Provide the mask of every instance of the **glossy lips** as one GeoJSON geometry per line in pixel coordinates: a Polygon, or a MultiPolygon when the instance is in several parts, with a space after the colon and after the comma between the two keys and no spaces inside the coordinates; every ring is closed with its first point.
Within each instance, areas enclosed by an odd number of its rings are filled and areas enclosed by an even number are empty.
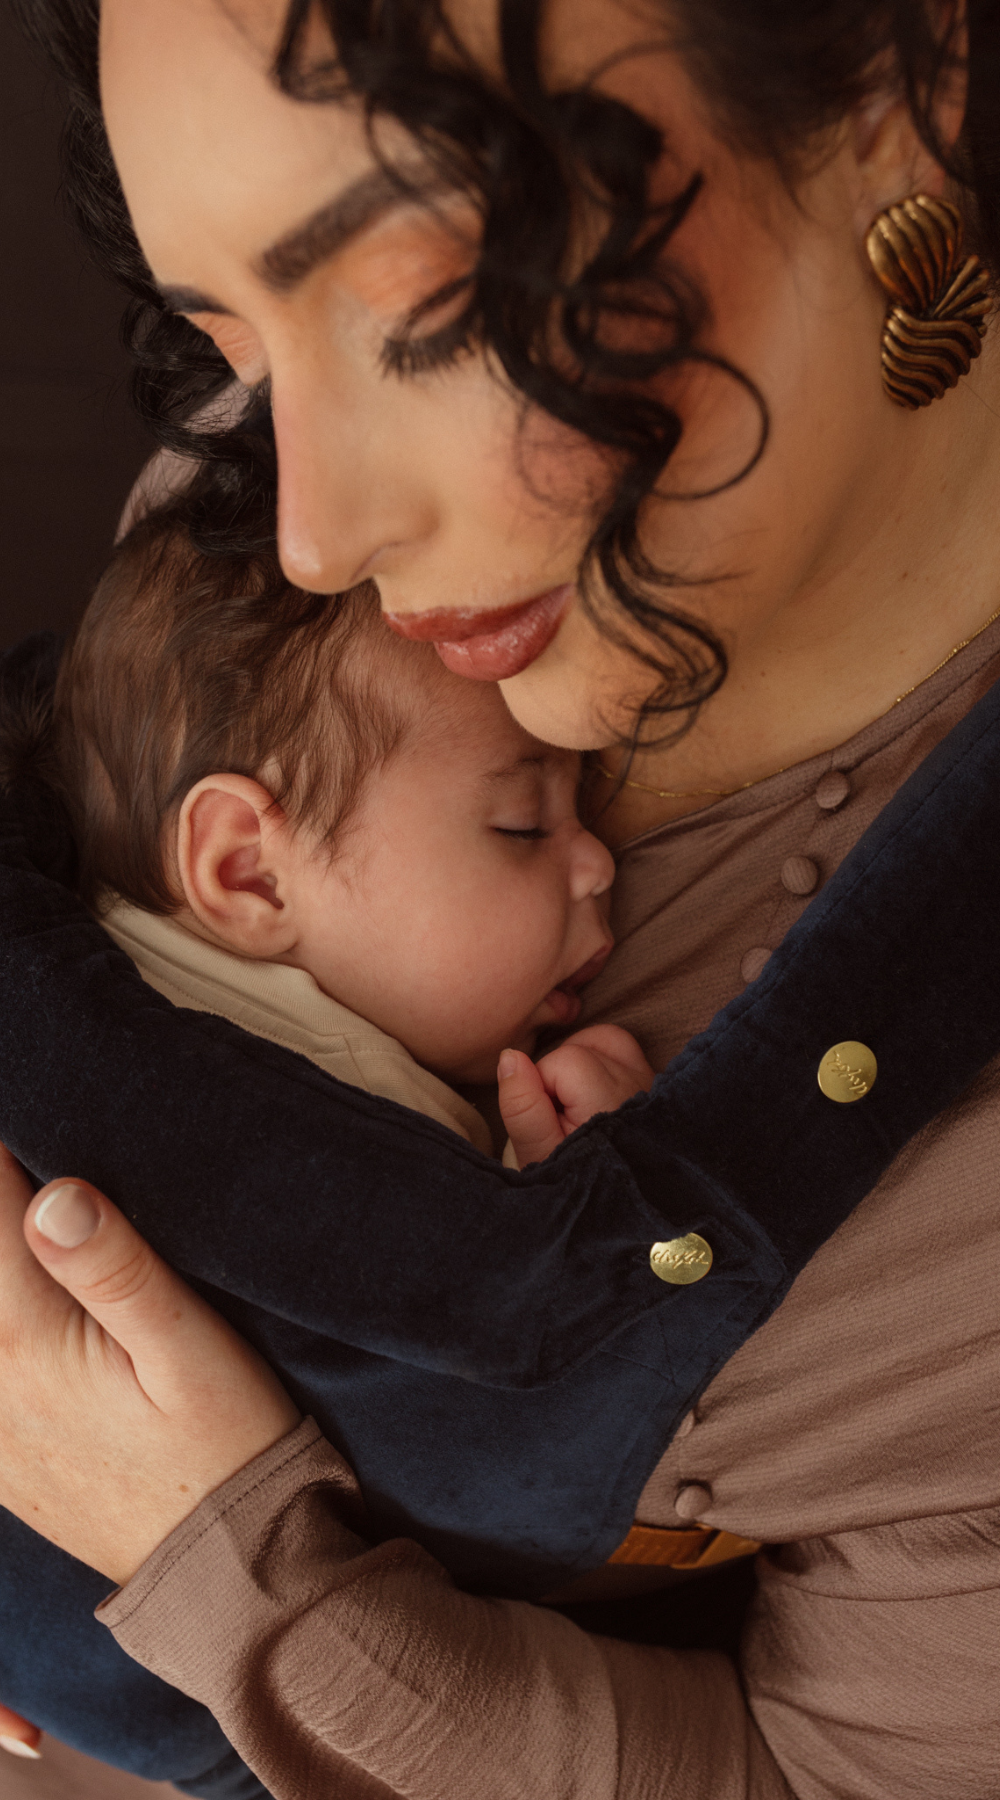
{"type": "Polygon", "coordinates": [[[556,634],[575,591],[570,583],[563,585],[520,605],[475,612],[465,612],[443,608],[415,614],[385,614],[387,623],[400,635],[416,640],[433,642],[448,670],[473,680],[501,681],[520,673],[542,654],[556,634]]]}

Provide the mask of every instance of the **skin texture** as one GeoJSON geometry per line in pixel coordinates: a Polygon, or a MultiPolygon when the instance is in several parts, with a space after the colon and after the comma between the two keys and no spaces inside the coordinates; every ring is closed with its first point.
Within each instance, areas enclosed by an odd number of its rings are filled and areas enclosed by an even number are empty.
{"type": "Polygon", "coordinates": [[[187,907],[182,922],[240,955],[287,963],[308,971],[323,990],[403,1043],[417,1061],[454,1083],[494,1080],[499,1053],[508,1045],[529,1052],[542,1026],[571,1023],[580,1010],[577,996],[559,985],[598,970],[613,942],[599,898],[609,891],[615,870],[609,851],[580,824],[575,808],[580,759],[531,739],[510,716],[496,686],[461,682],[441,670],[429,693],[421,672],[414,684],[417,720],[397,751],[369,777],[340,846],[317,845],[309,830],[294,827],[259,781],[225,773],[205,778],[186,795],[178,819],[176,861],[187,907]]]}
{"type": "Polygon", "coordinates": [[[114,1208],[85,1184],[51,1183],[31,1202],[31,1187],[12,1158],[0,1151],[0,1356],[4,1370],[0,1408],[0,1439],[4,1443],[3,1502],[35,1529],[120,1583],[135,1571],[158,1541],[234,1469],[292,1430],[300,1415],[267,1366],[216,1314],[161,1263],[114,1208]],[[44,1216],[45,1228],[71,1240],[61,1245],[34,1229],[32,1222],[52,1194],[63,1191],[44,1216]],[[58,1284],[67,1278],[79,1300],[58,1284]],[[85,1237],[90,1206],[94,1234],[85,1237]]]}
{"type": "MultiPolygon", "coordinates": [[[[994,343],[955,392],[918,415],[901,412],[883,396],[877,363],[883,299],[864,262],[863,234],[879,209],[915,189],[940,193],[943,182],[899,105],[847,119],[793,194],[772,166],[751,159],[720,132],[680,60],[667,50],[617,61],[600,79],[670,128],[661,181],[669,193],[700,168],[706,187],[672,246],[678,261],[704,284],[714,315],[707,340],[752,375],[767,397],[773,429],[766,456],[748,479],[711,502],[652,501],[644,525],[649,554],[703,583],[684,596],[727,640],[731,676],[682,742],[646,755],[635,772],[653,785],[716,791],[734,787],[842,741],[885,709],[993,611],[1000,572],[995,476],[1000,398],[994,343]]],[[[295,287],[277,291],[261,274],[262,253],[370,165],[357,119],[347,110],[297,107],[269,87],[265,75],[279,9],[267,0],[103,0],[103,81],[112,144],[139,235],[158,279],[203,292],[189,308],[247,380],[271,377],[279,453],[281,554],[289,576],[331,590],[371,574],[389,612],[497,607],[573,581],[602,473],[591,448],[535,416],[517,437],[515,405],[478,358],[407,379],[384,374],[380,353],[414,302],[468,255],[468,218],[414,209],[385,220],[295,287]]],[[[0,1175],[0,1501],[85,1559],[122,1580],[199,1499],[294,1422],[265,1371],[154,1258],[104,1200],[97,1235],[71,1250],[39,1235],[27,1185],[9,1162],[0,1175]],[[127,1493],[107,1477],[107,1466],[128,1469],[127,1493]]],[[[574,604],[542,656],[503,687],[514,716],[538,737],[568,747],[611,746],[643,684],[632,663],[604,641],[574,604]]],[[[718,380],[689,377],[675,396],[690,429],[664,484],[682,490],[723,478],[752,444],[754,421],[737,393],[718,380]]],[[[553,74],[583,72],[649,32],[647,22],[605,0],[556,0],[547,44],[553,74]]],[[[703,801],[658,802],[627,792],[606,820],[608,836],[624,836],[703,801]]],[[[470,0],[461,21],[490,54],[492,8],[470,0]]]]}
{"type": "Polygon", "coordinates": [[[594,1025],[572,1035],[536,1064],[524,1052],[509,1048],[501,1055],[498,1070],[500,1108],[521,1168],[530,1162],[543,1160],[573,1131],[597,1113],[613,1110],[638,1093],[650,1089],[655,1075],[633,1036],[618,1026],[594,1025]]]}
{"type": "MultiPolygon", "coordinates": [[[[617,56],[599,80],[670,131],[658,185],[668,195],[700,169],[706,184],[670,252],[708,296],[714,318],[705,339],[753,377],[767,398],[772,428],[767,453],[750,476],[712,501],[651,501],[644,522],[646,550],[662,564],[701,584],[682,597],[720,633],[731,655],[731,676],[682,742],[643,758],[639,778],[678,789],[725,790],[837,744],[877,715],[992,612],[1000,568],[992,490],[998,378],[992,344],[953,395],[914,416],[883,395],[877,362],[884,298],[866,264],[863,235],[881,207],[918,188],[938,193],[944,184],[901,105],[873,105],[815,150],[797,189],[723,137],[682,62],[666,48],[628,56],[627,45],[651,40],[649,19],[604,0],[558,0],[550,16],[547,53],[553,79],[578,79],[617,56]]],[[[280,12],[277,2],[220,7],[210,0],[105,0],[103,84],[111,141],[139,235],[158,279],[201,294],[191,314],[221,345],[245,380],[270,376],[279,453],[281,553],[290,576],[329,589],[372,575],[390,614],[504,607],[573,581],[602,476],[593,448],[534,414],[518,436],[516,404],[476,354],[429,373],[386,375],[380,357],[412,305],[469,261],[474,220],[449,205],[393,213],[294,285],[269,284],[262,258],[277,241],[371,166],[358,120],[346,109],[296,106],[265,79],[280,12]]],[[[644,684],[635,664],[603,640],[575,603],[541,656],[502,687],[515,716],[539,737],[577,747],[613,744],[644,684]]],[[[676,384],[686,441],[664,476],[665,495],[711,485],[735,473],[753,447],[758,420],[744,394],[721,376],[693,373],[676,384]]],[[[492,11],[479,0],[466,0],[457,23],[489,56],[492,11]]],[[[957,100],[941,112],[946,133],[958,125],[957,100]]],[[[686,807],[657,802],[657,817],[686,807]]],[[[623,813],[611,835],[636,822],[623,813]]]]}

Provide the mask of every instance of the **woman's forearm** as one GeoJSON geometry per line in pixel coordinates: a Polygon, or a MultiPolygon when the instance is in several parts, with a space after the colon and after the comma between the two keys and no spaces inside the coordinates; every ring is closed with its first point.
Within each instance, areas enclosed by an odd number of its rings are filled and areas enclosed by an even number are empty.
{"type": "Polygon", "coordinates": [[[743,1705],[734,1671],[723,1656],[686,1656],[603,1642],[541,1606],[469,1597],[416,1543],[398,1539],[372,1548],[354,1475],[311,1423],[293,1428],[296,1411],[263,1363],[153,1254],[105,1198],[91,1195],[101,1219],[94,1231],[82,1229],[83,1188],[70,1183],[73,1205],[58,1212],[67,1184],[36,1196],[10,1159],[0,1152],[0,1322],[18,1351],[0,1392],[0,1503],[126,1586],[101,1611],[125,1651],[208,1707],[278,1800],[333,1794],[340,1800],[456,1800],[460,1796],[563,1796],[567,1800],[748,1800],[784,1800],[785,1792],[743,1705]]]}
{"type": "Polygon", "coordinates": [[[351,1800],[397,1795],[410,1800],[453,1800],[462,1795],[505,1800],[787,1800],[789,1791],[746,1708],[734,1667],[720,1654],[674,1652],[592,1637],[557,1613],[520,1602],[473,1597],[457,1589],[441,1566],[413,1543],[397,1540],[373,1549],[358,1533],[357,1487],[343,1461],[309,1422],[234,1477],[183,1524],[100,1614],[129,1654],[212,1709],[235,1746],[279,1800],[301,1800],[318,1791],[351,1800]]]}

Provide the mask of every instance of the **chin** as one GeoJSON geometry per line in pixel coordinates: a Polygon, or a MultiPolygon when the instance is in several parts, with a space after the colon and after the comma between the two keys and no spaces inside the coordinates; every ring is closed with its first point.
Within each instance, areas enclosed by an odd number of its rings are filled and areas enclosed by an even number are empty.
{"type": "Polygon", "coordinates": [[[565,665],[558,662],[550,671],[544,668],[546,657],[542,657],[520,674],[498,684],[513,718],[534,737],[553,746],[581,753],[611,747],[621,741],[622,729],[616,730],[599,706],[597,697],[577,681],[568,680],[565,665]]]}
{"type": "Polygon", "coordinates": [[[499,1049],[494,1053],[481,1058],[475,1057],[458,1067],[453,1066],[446,1068],[434,1065],[431,1070],[452,1087],[469,1086],[478,1086],[497,1083],[497,1066],[500,1053],[499,1049]]]}
{"type": "Polygon", "coordinates": [[[499,1042],[494,1050],[472,1058],[460,1067],[444,1071],[437,1069],[432,1070],[453,1086],[460,1085],[477,1086],[497,1083],[497,1067],[501,1052],[508,1048],[519,1050],[532,1057],[539,1032],[545,1027],[536,1024],[528,1028],[516,1028],[499,1042]]]}
{"type": "Polygon", "coordinates": [[[570,609],[554,639],[536,660],[499,684],[508,708],[520,726],[542,741],[577,753],[611,748],[631,736],[636,712],[656,683],[631,651],[600,630],[578,604],[570,609]]]}

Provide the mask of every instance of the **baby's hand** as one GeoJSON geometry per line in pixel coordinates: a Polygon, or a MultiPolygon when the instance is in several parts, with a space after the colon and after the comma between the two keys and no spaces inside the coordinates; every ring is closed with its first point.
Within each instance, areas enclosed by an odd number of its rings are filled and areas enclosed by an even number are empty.
{"type": "Polygon", "coordinates": [[[576,1033],[535,1064],[524,1052],[504,1050],[498,1068],[500,1110],[520,1169],[530,1162],[542,1160],[578,1127],[595,1114],[613,1110],[637,1093],[649,1090],[655,1075],[632,1035],[619,1027],[598,1024],[576,1033]]]}

